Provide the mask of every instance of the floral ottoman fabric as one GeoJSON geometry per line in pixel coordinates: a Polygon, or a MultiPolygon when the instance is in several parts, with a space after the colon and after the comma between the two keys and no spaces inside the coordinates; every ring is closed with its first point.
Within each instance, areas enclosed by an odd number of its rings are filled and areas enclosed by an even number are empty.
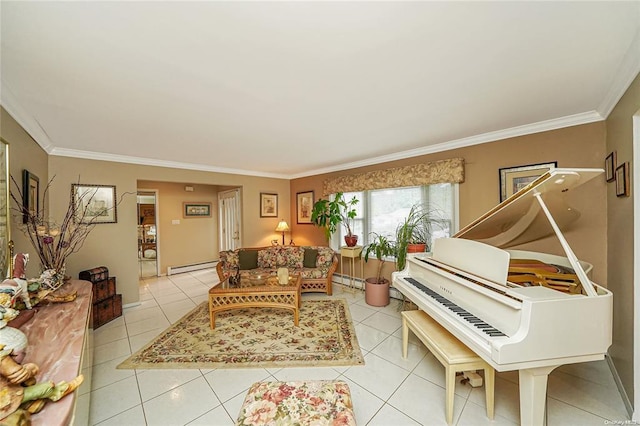
{"type": "Polygon", "coordinates": [[[315,426],[330,425],[356,425],[349,387],[344,381],[295,381],[293,382],[256,382],[250,388],[242,406],[236,425],[311,425],[315,426]]]}

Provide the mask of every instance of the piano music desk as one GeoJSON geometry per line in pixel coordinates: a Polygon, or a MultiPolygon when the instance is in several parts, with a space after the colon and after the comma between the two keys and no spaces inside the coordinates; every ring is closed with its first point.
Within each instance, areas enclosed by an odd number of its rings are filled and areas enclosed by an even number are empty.
{"type": "Polygon", "coordinates": [[[446,394],[445,410],[447,423],[451,425],[453,418],[453,407],[456,373],[466,371],[483,369],[484,373],[487,413],[489,419],[494,419],[494,369],[422,310],[402,311],[402,331],[403,341],[402,346],[403,358],[407,358],[408,344],[408,333],[410,329],[424,343],[427,348],[445,368],[446,380],[445,384],[446,394]]]}

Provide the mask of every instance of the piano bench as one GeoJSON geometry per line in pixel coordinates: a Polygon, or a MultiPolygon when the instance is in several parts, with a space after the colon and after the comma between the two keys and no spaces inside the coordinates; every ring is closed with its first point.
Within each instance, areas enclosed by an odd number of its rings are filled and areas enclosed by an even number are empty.
{"type": "Polygon", "coordinates": [[[422,341],[427,348],[445,368],[446,379],[445,384],[446,395],[445,410],[447,423],[452,425],[453,415],[453,407],[456,373],[466,371],[483,369],[484,373],[487,413],[489,419],[494,419],[494,369],[480,357],[461,342],[447,330],[423,311],[415,310],[401,312],[402,318],[402,331],[403,341],[402,346],[403,358],[407,358],[408,344],[408,333],[410,329],[422,341]]]}

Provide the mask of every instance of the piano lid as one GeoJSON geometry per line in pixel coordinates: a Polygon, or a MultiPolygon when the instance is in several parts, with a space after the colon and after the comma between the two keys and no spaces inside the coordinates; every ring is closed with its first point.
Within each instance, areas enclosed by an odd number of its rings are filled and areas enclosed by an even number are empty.
{"type": "Polygon", "coordinates": [[[501,248],[506,248],[539,239],[555,233],[544,212],[540,202],[535,198],[538,193],[560,229],[580,218],[580,213],[566,204],[563,195],[605,171],[601,169],[581,169],[557,168],[549,171],[456,233],[453,237],[470,239],[501,248]]]}

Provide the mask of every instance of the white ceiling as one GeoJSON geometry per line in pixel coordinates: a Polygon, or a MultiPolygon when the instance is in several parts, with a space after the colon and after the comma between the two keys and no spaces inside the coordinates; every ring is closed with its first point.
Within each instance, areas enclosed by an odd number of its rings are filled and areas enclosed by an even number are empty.
{"type": "Polygon", "coordinates": [[[1,26],[1,104],[50,154],[256,175],[293,178],[448,149],[604,119],[640,70],[640,2],[138,2],[4,2],[0,2],[1,26]]]}

